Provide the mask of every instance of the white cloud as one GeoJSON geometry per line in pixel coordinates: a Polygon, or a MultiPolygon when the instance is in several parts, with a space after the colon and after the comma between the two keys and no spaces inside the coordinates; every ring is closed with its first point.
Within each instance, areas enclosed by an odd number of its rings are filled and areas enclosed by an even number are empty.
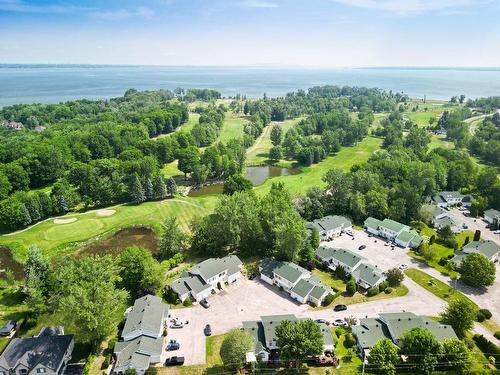
{"type": "Polygon", "coordinates": [[[71,13],[79,11],[89,11],[94,9],[92,8],[76,6],[71,4],[55,4],[39,5],[29,4],[23,1],[19,0],[0,0],[0,11],[12,12],[21,13],[31,13],[60,14],[64,14],[71,13]]]}
{"type": "Polygon", "coordinates": [[[380,10],[401,15],[406,15],[419,14],[431,11],[451,10],[471,6],[475,6],[491,2],[493,0],[333,0],[331,1],[355,7],[380,10]]]}
{"type": "Polygon", "coordinates": [[[102,11],[93,12],[92,15],[94,18],[106,20],[119,20],[136,17],[146,18],[150,18],[154,15],[154,11],[148,8],[142,7],[134,9],[122,9],[102,11]]]}
{"type": "Polygon", "coordinates": [[[273,2],[262,0],[245,0],[241,2],[240,1],[240,5],[247,8],[277,8],[280,6],[279,5],[273,2]]]}

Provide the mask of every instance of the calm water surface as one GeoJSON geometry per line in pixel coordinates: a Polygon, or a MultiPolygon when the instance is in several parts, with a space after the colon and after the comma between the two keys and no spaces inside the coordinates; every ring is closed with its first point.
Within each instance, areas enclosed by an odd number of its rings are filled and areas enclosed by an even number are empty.
{"type": "Polygon", "coordinates": [[[251,97],[260,97],[265,93],[269,96],[281,96],[288,92],[325,84],[376,87],[388,90],[401,91],[413,97],[424,97],[438,99],[448,99],[452,96],[463,94],[469,97],[500,95],[500,69],[467,69],[449,68],[443,69],[401,68],[317,69],[305,68],[228,67],[124,66],[51,65],[0,65],[0,107],[20,103],[54,103],[82,98],[94,99],[121,96],[129,87],[141,90],[185,88],[212,88],[221,91],[224,96],[233,96],[239,93],[251,97]]]}

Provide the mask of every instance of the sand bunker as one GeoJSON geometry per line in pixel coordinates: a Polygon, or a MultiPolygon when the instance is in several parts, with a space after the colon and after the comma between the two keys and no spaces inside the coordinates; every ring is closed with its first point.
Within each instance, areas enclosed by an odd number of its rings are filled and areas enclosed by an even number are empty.
{"type": "Polygon", "coordinates": [[[96,215],[99,216],[103,217],[110,216],[116,213],[116,210],[111,209],[102,209],[97,211],[96,210],[96,215]]]}
{"type": "Polygon", "coordinates": [[[77,221],[77,218],[76,218],[72,217],[74,218],[60,219],[54,219],[54,223],[57,224],[66,224],[71,223],[77,221]]]}

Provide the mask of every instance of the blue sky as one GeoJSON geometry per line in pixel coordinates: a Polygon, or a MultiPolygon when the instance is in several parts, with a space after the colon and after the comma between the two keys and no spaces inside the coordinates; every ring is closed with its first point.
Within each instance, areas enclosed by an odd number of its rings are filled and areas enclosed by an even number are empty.
{"type": "Polygon", "coordinates": [[[500,66],[500,1],[494,0],[154,0],[142,1],[120,0],[60,0],[0,0],[0,63],[79,63],[102,64],[213,65],[249,65],[260,64],[340,67],[349,66],[500,66]]]}

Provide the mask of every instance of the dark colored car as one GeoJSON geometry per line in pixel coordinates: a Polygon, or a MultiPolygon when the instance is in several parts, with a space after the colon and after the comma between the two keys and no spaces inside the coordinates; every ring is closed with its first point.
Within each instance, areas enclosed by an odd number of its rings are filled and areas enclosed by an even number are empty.
{"type": "Polygon", "coordinates": [[[2,328],[0,328],[0,336],[8,336],[16,329],[17,323],[15,320],[7,320],[2,328]]]}
{"type": "Polygon", "coordinates": [[[361,245],[361,247],[360,245],[358,249],[361,250],[365,249],[366,247],[366,245],[361,245]]]}
{"type": "Polygon", "coordinates": [[[205,308],[209,308],[210,306],[208,301],[206,300],[208,299],[203,299],[200,301],[200,305],[204,307],[205,308]]]}
{"type": "Polygon", "coordinates": [[[345,305],[339,304],[341,305],[337,305],[334,307],[334,311],[343,311],[347,310],[347,306],[345,305]]]}
{"type": "Polygon", "coordinates": [[[324,319],[316,319],[315,322],[317,323],[321,323],[325,324],[328,322],[324,319]]]}
{"type": "Polygon", "coordinates": [[[257,274],[256,273],[252,273],[249,278],[250,280],[254,280],[257,276],[257,274]]]}
{"type": "Polygon", "coordinates": [[[204,332],[205,336],[211,336],[212,333],[210,324],[207,324],[204,329],[204,332]]]}
{"type": "Polygon", "coordinates": [[[184,363],[184,357],[180,357],[174,356],[175,357],[167,358],[165,362],[165,366],[170,366],[183,365],[184,363]]]}
{"type": "Polygon", "coordinates": [[[177,341],[172,339],[173,340],[170,340],[168,344],[166,349],[167,351],[171,351],[180,349],[180,345],[177,341]]]}

